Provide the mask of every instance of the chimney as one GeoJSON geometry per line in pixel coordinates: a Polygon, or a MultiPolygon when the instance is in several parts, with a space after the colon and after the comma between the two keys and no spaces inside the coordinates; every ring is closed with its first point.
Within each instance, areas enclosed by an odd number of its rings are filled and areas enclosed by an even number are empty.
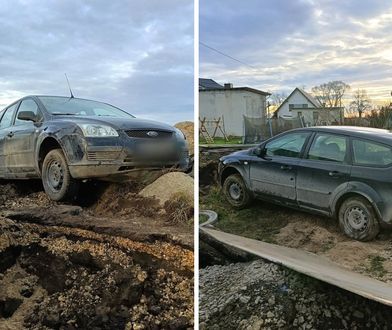
{"type": "Polygon", "coordinates": [[[233,88],[233,84],[231,83],[225,83],[224,85],[224,89],[232,89],[233,88]]]}

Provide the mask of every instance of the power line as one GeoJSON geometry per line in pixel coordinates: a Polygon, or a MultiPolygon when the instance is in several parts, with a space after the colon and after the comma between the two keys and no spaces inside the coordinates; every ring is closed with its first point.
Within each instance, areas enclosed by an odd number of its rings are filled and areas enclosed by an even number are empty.
{"type": "Polygon", "coordinates": [[[231,59],[242,64],[247,66],[253,69],[257,69],[257,68],[249,64],[231,56],[221,51],[206,44],[200,41],[199,42],[200,44],[205,47],[221,55],[231,59]]]}

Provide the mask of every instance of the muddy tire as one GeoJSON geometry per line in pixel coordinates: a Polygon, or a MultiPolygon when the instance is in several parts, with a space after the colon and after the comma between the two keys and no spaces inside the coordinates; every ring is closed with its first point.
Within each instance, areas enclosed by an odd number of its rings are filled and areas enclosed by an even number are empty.
{"type": "Polygon", "coordinates": [[[228,202],[235,208],[240,209],[247,207],[252,201],[252,197],[245,184],[240,174],[232,174],[225,179],[223,186],[223,192],[228,202]]]}
{"type": "Polygon", "coordinates": [[[379,222],[376,214],[370,202],[366,199],[360,196],[349,198],[344,201],[339,210],[339,225],[341,230],[348,236],[356,240],[363,241],[369,241],[374,239],[379,232],[380,228],[379,222]]]}
{"type": "Polygon", "coordinates": [[[45,157],[42,167],[42,181],[46,193],[53,201],[70,201],[76,199],[79,186],[79,182],[71,177],[66,159],[61,149],[53,149],[45,157]]]}

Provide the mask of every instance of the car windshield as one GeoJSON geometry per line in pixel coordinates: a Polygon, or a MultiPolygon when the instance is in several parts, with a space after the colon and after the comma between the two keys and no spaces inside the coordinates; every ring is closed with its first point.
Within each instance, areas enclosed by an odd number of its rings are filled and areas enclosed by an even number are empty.
{"type": "Polygon", "coordinates": [[[85,116],[105,116],[123,118],[136,118],[128,113],[120,109],[110,105],[103,103],[95,101],[80,99],[76,98],[60,97],[44,96],[39,98],[49,113],[53,115],[62,115],[85,116]]]}

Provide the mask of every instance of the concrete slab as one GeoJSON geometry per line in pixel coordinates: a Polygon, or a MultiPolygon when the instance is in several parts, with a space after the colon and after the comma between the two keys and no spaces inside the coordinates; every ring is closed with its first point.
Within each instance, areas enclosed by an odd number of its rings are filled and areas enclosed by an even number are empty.
{"type": "Polygon", "coordinates": [[[380,281],[365,276],[346,269],[336,264],[321,256],[305,251],[267,243],[227,233],[204,227],[199,229],[224,244],[231,246],[275,263],[280,264],[286,267],[341,288],[375,301],[377,301],[386,305],[392,306],[392,286],[380,281]]]}

